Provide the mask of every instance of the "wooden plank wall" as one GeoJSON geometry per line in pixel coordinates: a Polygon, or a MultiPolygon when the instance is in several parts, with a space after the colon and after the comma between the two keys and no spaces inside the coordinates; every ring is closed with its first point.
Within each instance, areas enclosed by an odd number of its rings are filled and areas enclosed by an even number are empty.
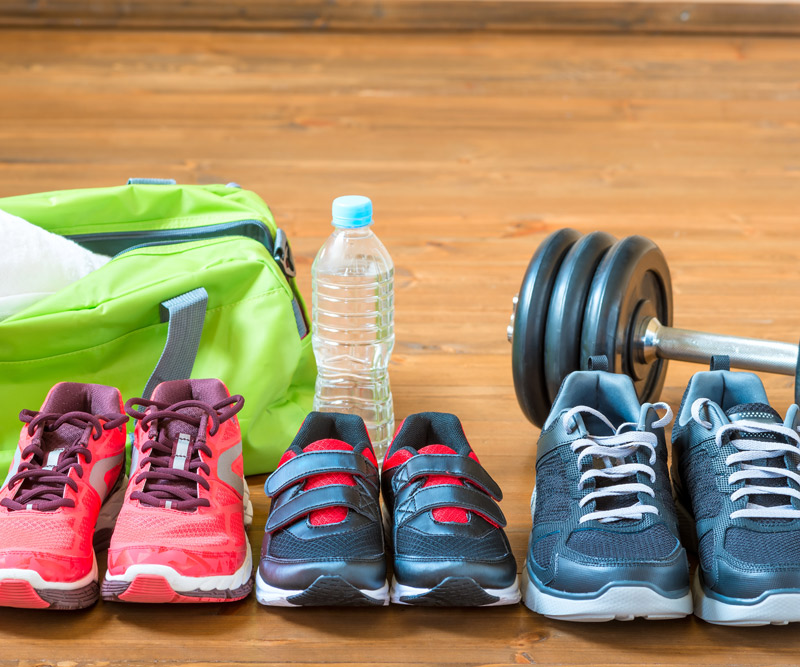
{"type": "Polygon", "coordinates": [[[689,2],[670,0],[300,0],[288,2],[284,0],[182,0],[4,0],[0,5],[0,27],[55,27],[280,30],[417,31],[549,31],[710,33],[729,34],[800,34],[800,0],[696,0],[689,2]]]}

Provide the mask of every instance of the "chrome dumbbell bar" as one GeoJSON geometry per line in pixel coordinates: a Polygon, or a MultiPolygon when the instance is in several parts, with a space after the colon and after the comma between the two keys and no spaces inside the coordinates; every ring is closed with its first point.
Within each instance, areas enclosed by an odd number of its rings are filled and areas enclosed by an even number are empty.
{"type": "Polygon", "coordinates": [[[665,326],[655,318],[647,318],[638,325],[634,342],[637,355],[641,363],[648,363],[658,358],[662,359],[700,363],[708,363],[713,355],[727,355],[730,359],[731,366],[740,369],[772,373],[792,376],[796,374],[798,358],[798,345],[785,342],[738,337],[696,331],[665,326]]]}

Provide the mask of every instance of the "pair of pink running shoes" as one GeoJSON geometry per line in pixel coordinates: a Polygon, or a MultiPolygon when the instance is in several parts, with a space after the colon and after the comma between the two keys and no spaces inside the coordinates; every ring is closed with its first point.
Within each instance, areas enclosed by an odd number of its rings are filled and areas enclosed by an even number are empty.
{"type": "Polygon", "coordinates": [[[60,383],[51,389],[40,411],[23,410],[19,418],[25,423],[10,471],[0,491],[0,605],[27,608],[78,609],[92,605],[99,599],[132,602],[217,602],[243,599],[253,588],[251,549],[245,532],[252,519],[252,507],[243,473],[241,434],[236,414],[243,406],[242,396],[231,396],[223,383],[216,379],[171,381],[158,384],[151,399],[131,399],[124,405],[118,388],[94,384],[60,383]],[[135,420],[131,451],[130,480],[126,475],[127,414],[135,420]],[[96,553],[108,548],[108,568],[101,587],[96,553]]]}

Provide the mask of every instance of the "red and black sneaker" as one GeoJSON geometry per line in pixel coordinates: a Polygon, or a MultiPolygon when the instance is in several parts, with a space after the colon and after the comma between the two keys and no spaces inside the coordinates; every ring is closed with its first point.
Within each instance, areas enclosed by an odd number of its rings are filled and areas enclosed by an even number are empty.
{"type": "Polygon", "coordinates": [[[391,591],[391,602],[401,604],[427,606],[490,606],[514,604],[520,600],[516,563],[503,528],[507,523],[496,501],[502,498],[501,490],[480,464],[465,436],[460,421],[452,414],[428,412],[411,415],[402,423],[385,457],[382,474],[382,490],[387,513],[387,538],[393,546],[394,576],[391,591]]]}
{"type": "Polygon", "coordinates": [[[313,412],[308,415],[293,442],[266,483],[265,490],[272,502],[267,521],[256,584],[257,600],[264,605],[289,607],[335,605],[358,606],[387,605],[389,597],[379,501],[379,474],[376,460],[363,419],[355,415],[313,412]]]}

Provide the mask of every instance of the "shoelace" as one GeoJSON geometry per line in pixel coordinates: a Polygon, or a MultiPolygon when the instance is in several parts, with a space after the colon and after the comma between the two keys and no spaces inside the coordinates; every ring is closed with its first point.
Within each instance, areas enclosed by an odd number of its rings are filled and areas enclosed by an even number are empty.
{"type": "MultiPolygon", "coordinates": [[[[638,482],[623,482],[618,481],[639,473],[647,475],[653,484],[657,476],[652,466],[656,461],[657,435],[648,431],[624,430],[631,427],[636,428],[636,424],[629,422],[623,423],[617,428],[600,412],[587,406],[577,406],[564,413],[563,423],[568,432],[574,431],[569,422],[579,413],[591,414],[605,424],[613,434],[606,436],[587,435],[571,443],[572,452],[578,453],[577,464],[579,468],[586,457],[601,458],[605,468],[592,468],[583,473],[577,485],[581,491],[588,482],[597,478],[612,481],[607,485],[596,489],[582,498],[579,503],[580,507],[597,500],[643,493],[655,498],[655,492],[649,485],[638,482]],[[635,453],[640,447],[649,451],[649,464],[623,462],[625,458],[635,453]]],[[[659,515],[658,508],[638,501],[634,504],[614,509],[592,511],[581,517],[579,523],[595,520],[605,523],[628,519],[640,520],[647,513],[659,515]]],[[[672,411],[666,403],[657,403],[649,406],[656,410],[665,409],[666,415],[653,423],[651,427],[658,428],[671,423],[672,411]]]]}
{"type": "Polygon", "coordinates": [[[103,431],[117,428],[128,421],[128,417],[122,414],[94,415],[79,410],[66,413],[44,413],[24,409],[20,414],[20,421],[28,424],[27,429],[28,435],[33,437],[30,444],[21,453],[23,460],[34,454],[30,460],[21,462],[16,473],[10,478],[8,484],[9,488],[22,481],[22,485],[14,498],[4,498],[0,504],[13,511],[24,509],[42,511],[52,511],[62,507],[75,507],[75,500],[63,497],[67,485],[77,492],[78,485],[75,479],[69,476],[70,469],[75,469],[77,475],[82,479],[84,472],[79,456],[87,463],[91,462],[92,454],[87,445],[90,437],[99,441],[103,431]],[[66,423],[84,430],[81,435],[73,444],[60,451],[54,450],[59,460],[51,466],[45,464],[46,455],[42,447],[43,433],[56,431],[66,423]]]}
{"type": "Polygon", "coordinates": [[[206,432],[212,436],[216,434],[221,424],[240,411],[244,403],[243,396],[234,395],[213,405],[198,400],[187,400],[172,404],[143,399],[131,399],[126,404],[126,411],[132,417],[141,421],[141,428],[146,430],[150,427],[149,439],[141,448],[142,454],[150,453],[139,461],[140,470],[149,463],[150,469],[142,472],[135,478],[135,484],[147,479],[143,490],[132,492],[131,498],[149,506],[188,511],[210,506],[209,499],[198,498],[198,485],[209,491],[210,484],[200,473],[210,474],[210,467],[198,456],[202,452],[208,459],[214,454],[206,442],[206,432]],[[186,453],[187,469],[172,467],[172,458],[176,443],[166,436],[166,424],[170,421],[179,421],[197,428],[197,434],[186,453]],[[180,412],[191,407],[203,413],[198,417],[180,412]],[[134,404],[145,408],[144,412],[133,409],[134,404]]]}
{"type": "MultiPolygon", "coordinates": [[[[722,426],[715,435],[716,446],[722,448],[724,436],[731,432],[741,432],[755,435],[768,433],[787,438],[790,443],[750,438],[734,438],[727,441],[738,451],[726,457],[725,464],[730,467],[739,464],[741,468],[728,476],[728,484],[732,485],[744,481],[744,485],[730,494],[731,501],[735,501],[745,496],[764,495],[776,495],[800,499],[800,490],[787,486],[780,487],[762,486],[748,483],[749,480],[786,478],[793,481],[800,487],[800,474],[787,468],[780,468],[761,465],[753,465],[747,462],[765,459],[781,458],[788,454],[796,461],[800,461],[800,433],[784,425],[742,420],[722,426]]],[[[748,501],[747,507],[730,513],[730,518],[787,519],[800,518],[800,509],[796,509],[790,504],[779,506],[764,506],[748,501]]],[[[710,399],[700,397],[691,405],[691,416],[698,423],[708,429],[712,427],[711,422],[703,419],[699,411],[710,399]]],[[[800,464],[796,464],[795,468],[800,470],[800,464]]]]}

